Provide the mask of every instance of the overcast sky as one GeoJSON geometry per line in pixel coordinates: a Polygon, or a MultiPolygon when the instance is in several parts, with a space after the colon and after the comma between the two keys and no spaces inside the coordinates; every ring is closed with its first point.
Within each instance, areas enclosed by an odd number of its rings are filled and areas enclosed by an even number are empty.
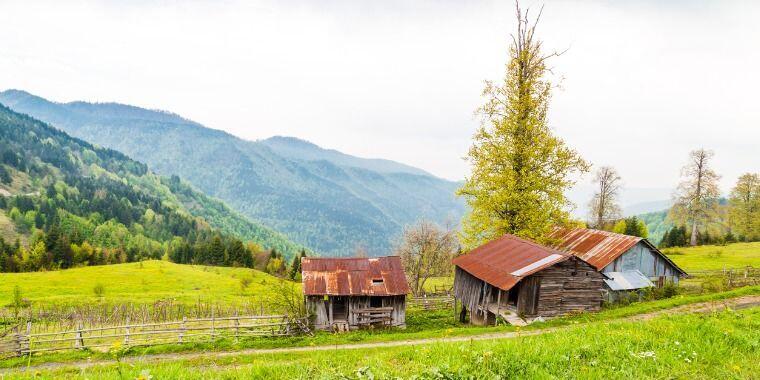
{"type": "MultiPolygon", "coordinates": [[[[481,102],[482,80],[502,78],[509,33],[515,28],[512,2],[342,1],[287,2],[219,1],[124,1],[53,1],[49,2],[0,0],[0,89],[20,88],[55,101],[113,101],[172,111],[211,127],[253,140],[278,135],[295,136],[354,155],[387,158],[421,167],[439,176],[459,180],[468,173],[463,159],[478,121],[473,112],[481,102]]],[[[629,187],[673,188],[689,150],[703,146],[716,151],[715,166],[723,176],[722,185],[726,192],[741,173],[760,170],[760,2],[697,1],[641,2],[617,1],[547,1],[538,31],[548,50],[569,48],[566,54],[553,60],[554,80],[563,87],[554,93],[550,116],[552,129],[592,163],[616,166],[629,187]]],[[[541,3],[524,1],[535,10],[541,3]]]]}

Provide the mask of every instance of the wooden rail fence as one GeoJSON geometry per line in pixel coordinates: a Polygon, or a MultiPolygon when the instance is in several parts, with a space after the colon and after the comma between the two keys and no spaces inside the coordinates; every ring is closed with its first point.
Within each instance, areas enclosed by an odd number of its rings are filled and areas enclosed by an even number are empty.
{"type": "Polygon", "coordinates": [[[410,309],[411,308],[426,310],[432,310],[453,309],[455,300],[453,296],[448,294],[440,294],[436,295],[424,295],[416,297],[407,297],[407,303],[410,309]]]}
{"type": "Polygon", "coordinates": [[[184,318],[179,321],[131,324],[85,328],[79,323],[77,328],[72,330],[40,333],[32,333],[32,322],[27,322],[26,326],[16,327],[14,332],[0,339],[0,356],[18,356],[40,352],[80,349],[106,349],[116,347],[144,346],[164,344],[178,344],[194,342],[213,341],[220,338],[261,337],[289,336],[302,332],[311,334],[306,319],[291,319],[284,315],[270,315],[268,316],[240,316],[191,319],[184,318]]]}
{"type": "Polygon", "coordinates": [[[714,277],[721,278],[725,283],[728,288],[732,288],[755,285],[760,285],[760,268],[749,266],[742,268],[736,268],[717,270],[691,271],[690,270],[689,275],[694,278],[705,278],[714,277]]]}

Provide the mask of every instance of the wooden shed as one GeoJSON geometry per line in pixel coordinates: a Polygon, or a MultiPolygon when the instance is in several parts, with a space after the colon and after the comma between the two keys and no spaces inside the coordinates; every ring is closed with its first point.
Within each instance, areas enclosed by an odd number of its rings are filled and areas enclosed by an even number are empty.
{"type": "Polygon", "coordinates": [[[370,326],[388,326],[405,327],[405,298],[409,291],[408,285],[400,258],[395,256],[372,258],[318,258],[310,257],[302,259],[302,269],[303,291],[307,307],[315,314],[315,328],[323,330],[343,331],[370,326]]]}
{"type": "Polygon", "coordinates": [[[554,247],[563,252],[574,255],[591,264],[608,278],[605,288],[608,300],[613,301],[616,297],[614,292],[625,292],[634,291],[653,286],[662,286],[668,282],[677,284],[681,277],[687,276],[687,273],[661,252],[654,245],[644,238],[599,230],[580,228],[569,229],[557,227],[549,237],[559,241],[554,247]]]}
{"type": "Polygon", "coordinates": [[[496,315],[513,324],[523,324],[525,319],[540,317],[553,317],[573,312],[588,311],[597,311],[601,308],[604,276],[588,263],[577,257],[510,235],[505,235],[452,260],[455,267],[454,295],[462,302],[462,316],[468,313],[472,324],[491,324],[496,322],[496,315]]]}

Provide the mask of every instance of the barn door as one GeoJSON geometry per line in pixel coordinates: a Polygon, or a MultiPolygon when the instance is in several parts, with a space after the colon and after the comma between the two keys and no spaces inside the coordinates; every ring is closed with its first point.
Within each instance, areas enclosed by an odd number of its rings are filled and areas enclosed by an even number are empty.
{"type": "Polygon", "coordinates": [[[541,281],[540,277],[531,276],[520,282],[521,285],[519,290],[517,307],[518,313],[527,316],[532,316],[537,314],[538,308],[539,290],[541,281]]]}

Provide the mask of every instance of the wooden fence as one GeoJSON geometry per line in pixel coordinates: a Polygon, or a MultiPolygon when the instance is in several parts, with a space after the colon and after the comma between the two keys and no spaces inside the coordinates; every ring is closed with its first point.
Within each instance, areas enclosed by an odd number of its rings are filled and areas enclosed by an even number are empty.
{"type": "Polygon", "coordinates": [[[407,297],[407,304],[410,309],[432,310],[453,309],[454,307],[455,300],[453,296],[449,294],[439,294],[435,295],[424,295],[416,297],[407,297]]]}
{"type": "Polygon", "coordinates": [[[268,316],[240,316],[191,319],[184,318],[179,321],[131,324],[85,328],[80,323],[76,329],[56,332],[32,333],[32,322],[27,322],[25,326],[17,326],[13,332],[0,339],[0,356],[18,356],[40,352],[79,349],[99,349],[105,351],[116,346],[146,346],[164,344],[180,344],[194,342],[213,341],[220,338],[261,337],[290,336],[301,332],[310,333],[307,319],[290,319],[285,315],[270,315],[268,316]]]}
{"type": "Polygon", "coordinates": [[[728,289],[745,286],[760,285],[760,268],[749,266],[742,268],[736,268],[717,270],[693,271],[689,271],[689,275],[693,278],[700,279],[707,279],[711,278],[716,279],[720,279],[728,289]]]}

